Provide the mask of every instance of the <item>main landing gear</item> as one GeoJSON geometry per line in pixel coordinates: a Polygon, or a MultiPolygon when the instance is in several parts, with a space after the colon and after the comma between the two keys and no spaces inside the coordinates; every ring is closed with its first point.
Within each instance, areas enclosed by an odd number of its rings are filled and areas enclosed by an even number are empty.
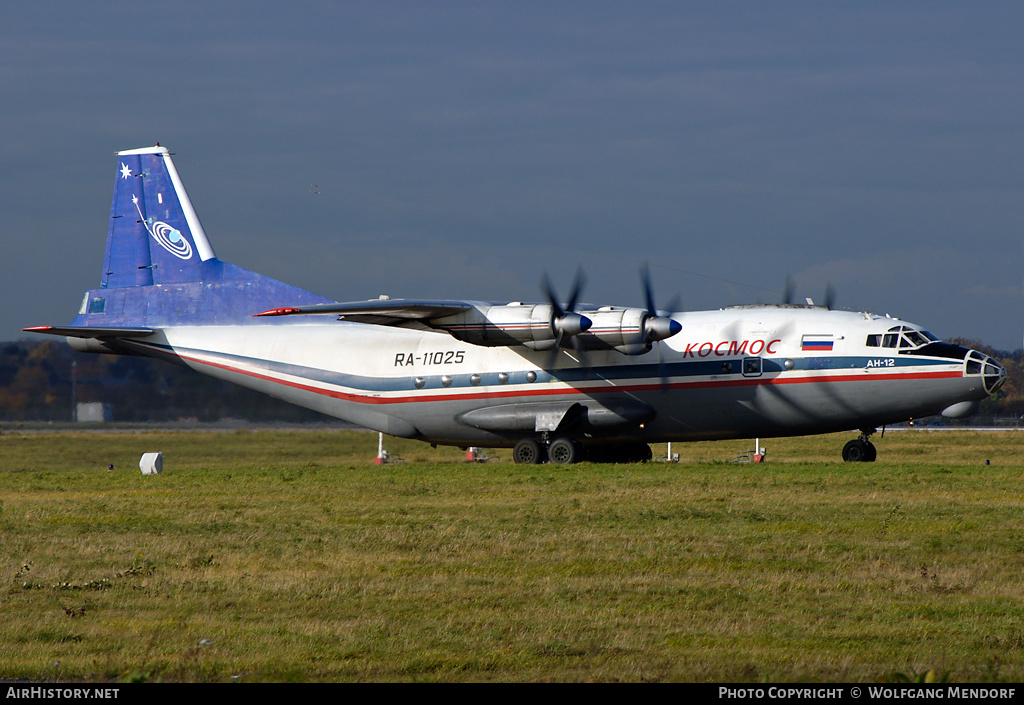
{"type": "Polygon", "coordinates": [[[514,449],[512,449],[512,460],[514,460],[516,465],[535,465],[544,462],[544,457],[547,455],[539,442],[534,439],[524,439],[516,444],[514,449]]]}
{"type": "Polygon", "coordinates": [[[544,461],[546,454],[545,450],[537,440],[529,438],[518,442],[514,448],[513,453],[513,459],[516,464],[538,464],[544,461]]]}
{"type": "Polygon", "coordinates": [[[568,438],[558,438],[551,442],[548,448],[548,457],[551,462],[559,464],[567,464],[577,462],[581,459],[581,449],[578,443],[568,438]]]}
{"type": "Polygon", "coordinates": [[[862,435],[856,439],[849,441],[844,447],[842,453],[843,460],[847,462],[875,462],[877,454],[876,448],[868,439],[875,431],[875,429],[862,429],[862,435]]]}
{"type": "Polygon", "coordinates": [[[569,437],[558,437],[548,443],[543,442],[547,439],[528,438],[519,441],[513,449],[513,459],[516,464],[537,464],[547,461],[559,464],[568,464],[582,461],[583,449],[579,443],[569,437]]]}
{"type": "Polygon", "coordinates": [[[513,449],[513,459],[516,464],[536,464],[547,462],[558,464],[569,464],[584,461],[611,463],[633,463],[650,461],[652,457],[650,447],[645,443],[635,443],[612,445],[583,445],[574,439],[567,436],[558,436],[549,441],[543,434],[540,438],[528,438],[519,441],[513,449]]]}

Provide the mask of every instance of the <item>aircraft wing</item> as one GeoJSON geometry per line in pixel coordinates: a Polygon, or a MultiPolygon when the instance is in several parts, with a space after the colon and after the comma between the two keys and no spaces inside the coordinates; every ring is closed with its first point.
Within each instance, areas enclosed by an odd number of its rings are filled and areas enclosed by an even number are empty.
{"type": "Polygon", "coordinates": [[[50,326],[46,325],[26,328],[22,329],[27,332],[57,335],[67,337],[85,338],[132,337],[141,337],[151,335],[156,332],[155,329],[136,327],[103,327],[69,326],[50,326]]]}
{"type": "Polygon", "coordinates": [[[328,314],[350,322],[423,330],[443,331],[460,341],[488,347],[526,347],[535,350],[550,350],[571,342],[576,349],[614,349],[627,355],[643,354],[651,349],[652,343],[669,337],[681,331],[681,325],[669,317],[658,316],[655,309],[608,307],[585,311],[585,315],[575,311],[575,291],[569,305],[558,304],[552,291],[549,303],[512,302],[503,304],[458,300],[425,300],[383,299],[344,303],[325,303],[269,309],[254,316],[282,316],[328,314]]]}
{"type": "Polygon", "coordinates": [[[437,301],[380,299],[360,302],[318,304],[305,306],[276,308],[256,314],[256,316],[315,315],[335,315],[343,320],[377,325],[435,330],[438,328],[429,324],[431,320],[464,312],[476,308],[473,303],[458,301],[437,301]]]}

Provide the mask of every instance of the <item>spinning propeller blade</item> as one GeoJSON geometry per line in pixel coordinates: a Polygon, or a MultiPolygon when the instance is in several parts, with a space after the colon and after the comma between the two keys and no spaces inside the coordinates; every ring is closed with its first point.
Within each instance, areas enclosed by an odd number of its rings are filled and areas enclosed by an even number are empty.
{"type": "Polygon", "coordinates": [[[835,300],[835,288],[831,284],[827,284],[826,288],[825,299],[824,305],[826,309],[831,310],[834,308],[835,300]]]}
{"type": "Polygon", "coordinates": [[[564,335],[571,336],[573,347],[583,365],[583,351],[578,344],[576,336],[592,327],[591,319],[576,313],[575,308],[586,279],[581,267],[577,272],[568,302],[562,306],[547,274],[543,275],[541,286],[547,297],[552,310],[550,325],[555,336],[551,364],[557,356],[564,335]]]}
{"type": "MultiPolygon", "coordinates": [[[[658,365],[662,394],[669,389],[667,370],[662,357],[661,341],[677,334],[682,330],[681,324],[669,316],[660,316],[655,303],[648,265],[644,263],[641,267],[640,272],[641,279],[644,290],[647,315],[644,320],[642,333],[644,344],[650,344],[656,341],[658,348],[658,365]]],[[[669,315],[679,307],[679,298],[677,294],[670,304],[669,315]]]]}
{"type": "MultiPolygon", "coordinates": [[[[786,305],[792,304],[795,292],[795,284],[792,276],[787,276],[783,292],[781,303],[786,305]]],[[[830,283],[826,285],[824,307],[830,311],[834,308],[836,292],[834,287],[830,283]]],[[[806,302],[813,303],[809,297],[806,302]]]]}
{"type": "Polygon", "coordinates": [[[795,289],[793,278],[791,276],[787,276],[784,287],[781,303],[785,305],[791,304],[795,289]]]}
{"type": "Polygon", "coordinates": [[[640,274],[644,290],[647,316],[644,321],[642,334],[645,343],[649,343],[663,340],[680,332],[682,328],[680,324],[669,316],[661,316],[655,304],[648,266],[645,262],[641,267],[640,274]]]}

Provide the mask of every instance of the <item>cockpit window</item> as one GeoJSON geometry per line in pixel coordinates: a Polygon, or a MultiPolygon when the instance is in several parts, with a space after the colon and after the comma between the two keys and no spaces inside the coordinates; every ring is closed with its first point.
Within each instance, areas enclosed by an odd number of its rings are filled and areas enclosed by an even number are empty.
{"type": "Polygon", "coordinates": [[[921,331],[905,326],[896,326],[891,328],[885,333],[868,334],[866,341],[866,346],[871,347],[898,348],[902,350],[915,349],[939,339],[928,331],[921,331]]]}
{"type": "Polygon", "coordinates": [[[926,344],[929,339],[917,331],[912,330],[904,332],[904,337],[910,342],[911,346],[915,347],[926,344]]]}

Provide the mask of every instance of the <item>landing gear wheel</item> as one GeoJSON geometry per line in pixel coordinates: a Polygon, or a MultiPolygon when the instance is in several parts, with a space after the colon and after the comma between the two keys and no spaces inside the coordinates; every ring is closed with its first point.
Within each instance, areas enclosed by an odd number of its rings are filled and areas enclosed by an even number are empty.
{"type": "Polygon", "coordinates": [[[571,464],[579,461],[581,453],[580,448],[576,442],[568,438],[558,438],[550,444],[548,451],[549,459],[552,463],[563,464],[571,464]]]}
{"type": "Polygon", "coordinates": [[[513,459],[516,464],[538,464],[542,462],[544,458],[543,450],[540,444],[537,440],[531,438],[519,441],[514,448],[513,453],[513,459]]]}
{"type": "Polygon", "coordinates": [[[863,462],[874,462],[877,457],[877,451],[874,445],[869,441],[864,441],[867,446],[868,452],[863,462]]]}
{"type": "Polygon", "coordinates": [[[868,441],[858,438],[847,443],[844,447],[842,453],[843,460],[847,462],[871,462],[875,461],[877,454],[876,448],[868,441]]]}

